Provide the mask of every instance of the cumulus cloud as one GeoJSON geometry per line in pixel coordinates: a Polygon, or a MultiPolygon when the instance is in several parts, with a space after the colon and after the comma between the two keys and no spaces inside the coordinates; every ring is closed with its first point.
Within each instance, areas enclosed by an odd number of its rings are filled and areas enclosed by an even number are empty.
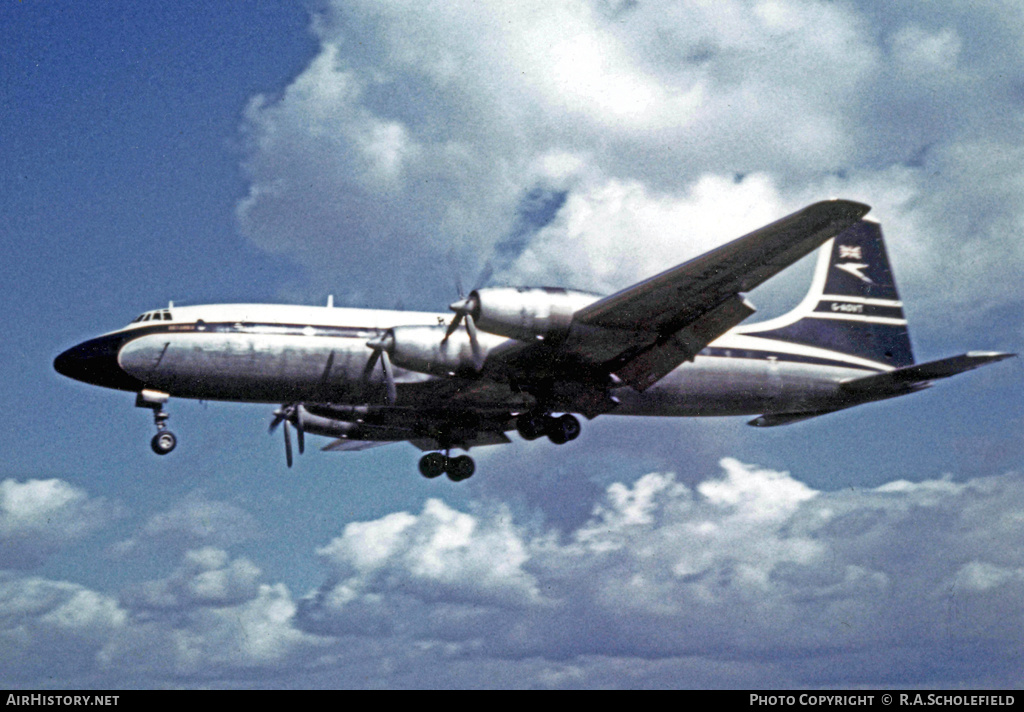
{"type": "Polygon", "coordinates": [[[292,622],[296,606],[284,584],[261,584],[252,597],[226,605],[212,605],[206,600],[182,609],[173,616],[139,616],[109,640],[97,658],[96,674],[101,678],[142,680],[148,685],[157,682],[213,680],[226,685],[235,679],[248,680],[248,685],[269,685],[268,677],[293,671],[300,662],[308,663],[319,647],[318,639],[295,628],[292,622]]]}
{"type": "Polygon", "coordinates": [[[205,547],[201,549],[186,551],[179,567],[167,578],[146,582],[129,590],[126,598],[133,608],[174,609],[195,606],[217,606],[234,605],[255,598],[259,590],[260,569],[247,558],[231,559],[226,551],[212,547],[205,547]]]}
{"type": "Polygon", "coordinates": [[[89,534],[108,522],[117,514],[117,508],[101,498],[90,498],[85,491],[59,479],[18,481],[8,479],[0,483],[0,568],[25,569],[37,566],[48,556],[64,546],[89,534]]]}
{"type": "Polygon", "coordinates": [[[55,679],[69,680],[79,675],[95,674],[97,657],[106,643],[126,624],[128,616],[114,598],[73,583],[48,580],[36,577],[19,577],[5,575],[0,578],[0,644],[5,652],[0,667],[0,679],[8,683],[26,679],[38,682],[55,679]]]}
{"type": "Polygon", "coordinates": [[[30,687],[62,685],[121,687],[128,685],[149,686],[215,680],[224,685],[235,679],[248,680],[248,685],[267,684],[266,677],[310,665],[323,641],[297,630],[291,622],[296,608],[286,587],[281,584],[260,586],[247,600],[211,605],[208,599],[190,607],[181,605],[173,616],[154,616],[151,608],[119,604],[115,598],[74,583],[7,576],[0,578],[0,644],[5,652],[0,665],[0,681],[30,687]]]}
{"type": "Polygon", "coordinates": [[[668,471],[606,486],[585,523],[559,532],[514,517],[506,507],[476,503],[462,509],[431,498],[418,513],[395,512],[370,521],[348,523],[339,535],[315,551],[326,571],[325,582],[298,599],[283,584],[263,582],[257,565],[213,545],[186,550],[170,575],[127,588],[120,600],[78,584],[9,575],[0,580],[0,639],[9,653],[0,669],[1,678],[21,684],[54,675],[83,684],[161,684],[202,682],[219,685],[298,684],[302,685],[659,686],[796,684],[1009,685],[1019,677],[1018,643],[1024,632],[1024,526],[1019,475],[1012,473],[957,482],[949,478],[895,481],[870,490],[818,491],[787,473],[724,458],[717,473],[685,483],[668,471]]]}
{"type": "Polygon", "coordinates": [[[114,545],[113,552],[120,555],[150,552],[155,550],[178,553],[191,549],[201,549],[205,547],[228,547],[254,538],[259,530],[256,520],[246,511],[232,503],[208,499],[201,491],[191,493],[166,511],[155,514],[145,523],[137,535],[114,545]]]}
{"type": "Polygon", "coordinates": [[[1007,31],[1020,13],[1006,4],[966,10],[945,2],[920,8],[879,8],[876,4],[823,2],[623,3],[594,0],[500,4],[469,2],[432,4],[391,2],[325,2],[310,28],[320,44],[319,54],[281,95],[255,97],[246,113],[248,195],[237,207],[242,228],[259,246],[292,255],[309,269],[312,281],[345,284],[350,303],[388,304],[401,297],[441,299],[452,290],[442,259],[453,247],[464,262],[480,261],[520,228],[523,204],[539,189],[565,192],[556,220],[518,242],[521,249],[495,280],[617,289],[813,200],[836,194],[866,201],[888,228],[901,277],[920,299],[951,300],[973,310],[1017,298],[992,286],[1019,270],[1024,253],[1012,236],[1024,221],[1016,196],[1021,179],[1018,142],[1021,92],[1012,82],[1023,62],[1019,38],[1007,31]]]}
{"type": "Polygon", "coordinates": [[[630,484],[611,484],[587,523],[565,537],[510,525],[506,512],[459,513],[434,500],[418,515],[400,512],[373,522],[354,524],[320,552],[333,576],[298,609],[301,627],[326,635],[406,639],[423,644],[444,642],[459,655],[485,659],[575,661],[582,671],[588,669],[587,656],[607,656],[638,661],[671,660],[665,669],[680,670],[680,661],[702,659],[715,666],[741,660],[763,675],[778,675],[777,656],[786,656],[785,674],[800,684],[849,684],[865,679],[947,684],[1013,674],[1011,652],[1022,634],[1020,612],[1023,526],[1016,512],[1021,505],[1017,475],[955,481],[897,482],[868,491],[818,492],[785,473],[724,459],[720,476],[689,488],[671,474],[651,473],[630,484]]]}
{"type": "Polygon", "coordinates": [[[526,546],[513,526],[508,512],[503,510],[484,520],[458,511],[439,500],[430,499],[418,517],[405,512],[392,514],[378,521],[348,524],[343,534],[317,552],[332,573],[327,583],[311,598],[303,602],[302,619],[308,630],[335,634],[406,631],[420,629],[419,635],[462,638],[468,630],[496,611],[506,608],[520,608],[542,598],[535,579],[521,568],[528,557],[526,546]]]}

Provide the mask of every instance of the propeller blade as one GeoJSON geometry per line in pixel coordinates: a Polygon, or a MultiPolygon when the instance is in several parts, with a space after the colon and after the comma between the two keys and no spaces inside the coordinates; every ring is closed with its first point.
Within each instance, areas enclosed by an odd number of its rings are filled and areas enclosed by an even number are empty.
{"type": "Polygon", "coordinates": [[[394,405],[397,401],[397,389],[391,365],[390,358],[387,351],[381,350],[380,355],[387,389],[386,393],[388,405],[394,405]]]}
{"type": "Polygon", "coordinates": [[[397,388],[388,350],[394,347],[394,333],[389,330],[365,343],[373,352],[363,372],[364,379],[368,379],[378,359],[380,359],[387,389],[386,396],[388,404],[394,404],[397,399],[397,388]]]}
{"type": "Polygon", "coordinates": [[[452,334],[456,331],[463,316],[461,313],[456,313],[456,315],[453,319],[448,328],[442,340],[442,343],[445,343],[452,334]]]}
{"type": "Polygon", "coordinates": [[[268,432],[273,433],[281,423],[289,417],[289,411],[286,406],[282,406],[273,412],[274,417],[269,427],[268,432]]]}
{"type": "Polygon", "coordinates": [[[304,454],[304,429],[303,416],[304,408],[300,405],[295,407],[295,425],[297,437],[298,449],[300,454],[304,454]]]}
{"type": "Polygon", "coordinates": [[[455,317],[450,324],[442,341],[443,344],[457,329],[463,318],[467,318],[467,329],[473,311],[477,308],[477,301],[472,295],[468,297],[460,297],[460,299],[449,305],[449,309],[455,313],[455,317]]]}
{"type": "Polygon", "coordinates": [[[469,335],[473,358],[474,367],[476,371],[480,371],[483,365],[483,353],[478,338],[478,332],[473,317],[467,313],[465,318],[467,331],[469,335]]]}
{"type": "MultiPolygon", "coordinates": [[[[363,380],[368,380],[376,364],[381,352],[375,348],[372,352],[371,356],[363,370],[363,380]]],[[[368,341],[368,346],[371,344],[368,341]]]]}
{"type": "Polygon", "coordinates": [[[290,428],[287,420],[284,420],[284,430],[283,428],[284,435],[286,458],[287,465],[290,469],[293,464],[293,459],[290,435],[290,428]]]}
{"type": "Polygon", "coordinates": [[[480,274],[477,279],[473,290],[470,291],[475,291],[481,288],[490,280],[493,275],[494,270],[492,262],[488,259],[485,263],[480,274]]]}

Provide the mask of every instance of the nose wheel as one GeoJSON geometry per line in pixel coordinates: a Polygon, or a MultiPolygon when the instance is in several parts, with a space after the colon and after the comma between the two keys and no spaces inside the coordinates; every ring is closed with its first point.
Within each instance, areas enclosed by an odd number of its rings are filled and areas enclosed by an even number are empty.
{"type": "Polygon", "coordinates": [[[167,430],[166,423],[170,416],[163,408],[169,397],[169,394],[148,390],[142,390],[136,398],[136,407],[151,409],[153,413],[154,422],[157,432],[151,441],[151,447],[154,453],[161,455],[165,455],[171,452],[176,446],[177,442],[176,437],[171,431],[167,430]]]}
{"type": "Polygon", "coordinates": [[[151,447],[154,452],[159,455],[165,455],[171,452],[176,447],[176,437],[170,430],[164,430],[157,433],[151,440],[151,447]]]}
{"type": "Polygon", "coordinates": [[[169,418],[169,414],[161,409],[159,410],[154,409],[154,422],[158,431],[151,441],[151,447],[154,453],[161,455],[169,454],[176,447],[177,441],[176,437],[171,431],[166,429],[166,422],[169,418]]]}
{"type": "Polygon", "coordinates": [[[420,473],[425,477],[431,479],[438,477],[442,474],[447,473],[450,480],[454,482],[460,482],[472,476],[475,471],[475,464],[472,458],[467,455],[449,457],[439,452],[432,452],[425,455],[420,459],[419,466],[420,473]]]}

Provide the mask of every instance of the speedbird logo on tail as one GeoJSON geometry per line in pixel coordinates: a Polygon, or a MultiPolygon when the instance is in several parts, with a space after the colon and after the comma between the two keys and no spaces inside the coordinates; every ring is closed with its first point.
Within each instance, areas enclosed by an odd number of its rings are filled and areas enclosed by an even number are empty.
{"type": "Polygon", "coordinates": [[[873,285],[873,281],[861,272],[869,266],[867,263],[838,263],[834,266],[856,277],[862,281],[873,285]]]}

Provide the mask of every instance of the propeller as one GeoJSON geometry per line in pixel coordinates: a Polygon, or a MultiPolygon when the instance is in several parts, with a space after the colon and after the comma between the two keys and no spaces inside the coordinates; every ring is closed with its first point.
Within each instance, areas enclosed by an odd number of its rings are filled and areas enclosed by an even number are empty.
{"type": "Polygon", "coordinates": [[[389,330],[365,343],[373,352],[364,369],[363,374],[364,380],[368,380],[379,359],[380,359],[386,387],[386,402],[390,405],[394,405],[397,401],[397,389],[390,359],[389,352],[394,346],[394,334],[389,330]]]}
{"type": "Polygon", "coordinates": [[[290,431],[290,423],[294,423],[296,430],[299,453],[304,453],[304,426],[302,416],[303,409],[299,403],[290,405],[283,405],[278,409],[274,411],[274,418],[269,427],[269,432],[273,432],[279,425],[284,424],[283,432],[285,445],[286,461],[289,468],[293,466],[293,458],[290,431]]]}
{"type": "Polygon", "coordinates": [[[491,276],[494,268],[488,260],[477,280],[477,286],[470,293],[468,297],[464,295],[461,279],[456,273],[456,286],[459,296],[459,300],[449,305],[449,309],[455,312],[455,316],[449,326],[442,340],[442,344],[447,342],[449,338],[458,328],[461,321],[465,321],[472,351],[474,368],[478,371],[483,367],[483,352],[479,342],[478,331],[472,313],[479,310],[480,304],[477,291],[491,276]]]}

